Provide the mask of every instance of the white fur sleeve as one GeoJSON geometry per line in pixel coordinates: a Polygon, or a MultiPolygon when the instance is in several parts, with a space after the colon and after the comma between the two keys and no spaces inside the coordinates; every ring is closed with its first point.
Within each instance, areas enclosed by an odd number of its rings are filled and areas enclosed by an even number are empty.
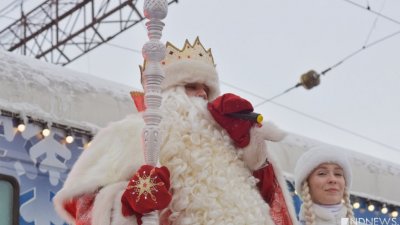
{"type": "Polygon", "coordinates": [[[122,207],[121,198],[123,194],[128,183],[128,181],[124,181],[114,184],[108,185],[102,188],[97,195],[93,205],[92,216],[92,224],[101,225],[137,225],[136,218],[135,216],[125,217],[123,216],[121,211],[122,207]]]}
{"type": "Polygon", "coordinates": [[[256,170],[262,167],[266,161],[268,156],[267,149],[266,140],[273,141],[279,141],[283,139],[286,135],[286,133],[278,128],[272,123],[268,122],[269,123],[263,123],[262,127],[255,127],[251,128],[250,133],[250,144],[243,148],[243,159],[246,165],[252,170],[256,170]]]}

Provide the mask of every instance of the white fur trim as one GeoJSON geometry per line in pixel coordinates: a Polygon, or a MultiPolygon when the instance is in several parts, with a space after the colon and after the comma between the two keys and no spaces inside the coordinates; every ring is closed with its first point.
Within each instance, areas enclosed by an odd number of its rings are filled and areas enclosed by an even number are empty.
{"type": "Polygon", "coordinates": [[[100,187],[106,186],[113,183],[129,179],[144,162],[143,152],[141,146],[141,130],[144,125],[143,118],[138,115],[132,115],[120,121],[111,124],[107,127],[101,130],[95,137],[92,142],[91,146],[82,153],[77,161],[74,165],[65,182],[63,188],[58,192],[54,198],[54,204],[57,211],[62,218],[69,222],[76,221],[71,216],[64,208],[64,203],[80,195],[87,193],[91,193],[95,191],[100,187]]]}
{"type": "Polygon", "coordinates": [[[92,214],[92,224],[101,225],[110,225],[110,217],[113,224],[120,225],[136,225],[136,216],[124,217],[121,211],[122,205],[121,200],[122,194],[123,194],[128,183],[128,181],[123,181],[118,183],[112,184],[102,188],[97,195],[93,205],[92,214]]]}
{"type": "Polygon", "coordinates": [[[62,218],[69,224],[70,224],[74,225],[76,221],[75,222],[75,218],[71,216],[71,214],[67,211],[65,210],[64,206],[64,202],[67,201],[67,200],[61,197],[58,193],[60,193],[59,191],[57,194],[53,199],[53,204],[55,208],[55,210],[61,218],[62,218]]]}
{"type": "MultiPolygon", "coordinates": [[[[328,225],[337,224],[337,218],[346,218],[347,212],[347,208],[343,205],[341,205],[341,208],[338,214],[339,215],[334,215],[331,211],[331,210],[322,206],[313,203],[312,208],[313,212],[315,215],[315,224],[322,225],[328,225]]],[[[299,219],[301,223],[301,224],[306,223],[306,220],[304,214],[304,206],[302,203],[299,214],[299,219]]],[[[361,223],[357,223],[357,225],[364,225],[361,223]]]]}
{"type": "MultiPolygon", "coordinates": [[[[172,187],[175,191],[169,209],[177,216],[176,220],[184,222],[192,221],[194,216],[200,217],[197,224],[205,224],[211,218],[216,221],[223,221],[245,224],[273,224],[270,215],[268,214],[269,208],[262,198],[255,185],[256,181],[249,170],[238,156],[238,151],[233,146],[230,138],[214,121],[206,108],[206,102],[192,105],[190,110],[184,101],[190,100],[184,93],[184,88],[177,88],[176,93],[180,93],[183,98],[169,99],[169,104],[163,102],[163,110],[173,116],[164,117],[161,125],[166,129],[171,128],[167,125],[173,125],[174,129],[163,131],[164,140],[160,154],[160,160],[170,169],[171,175],[172,187]],[[182,118],[182,114],[186,115],[185,110],[189,112],[186,117],[182,118]],[[181,108],[176,107],[182,103],[181,108]],[[194,110],[198,108],[204,111],[194,110]]],[[[134,115],[111,125],[103,130],[97,135],[90,148],[83,153],[74,166],[61,191],[57,193],[55,205],[59,208],[64,219],[68,218],[71,223],[75,222],[63,208],[63,203],[81,194],[93,192],[99,187],[103,187],[98,200],[96,196],[96,205],[111,199],[113,186],[118,193],[115,197],[114,204],[113,216],[118,222],[113,220],[113,224],[127,224],[133,219],[121,217],[121,210],[114,210],[121,207],[119,199],[123,192],[118,189],[123,187],[122,181],[127,181],[140,166],[144,163],[142,149],[138,143],[141,143],[141,132],[144,123],[140,115],[134,115]],[[110,184],[122,182],[115,186],[110,184]]],[[[276,175],[285,197],[292,220],[296,221],[291,209],[293,204],[288,201],[286,184],[278,167],[273,164],[276,175]]],[[[273,161],[265,148],[261,148],[268,159],[273,161]]],[[[96,206],[95,213],[103,210],[96,206]]],[[[196,99],[191,101],[202,101],[201,97],[196,99]]],[[[266,138],[261,131],[260,138],[266,138]]],[[[170,92],[166,90],[164,94],[170,92]]],[[[168,95],[164,100],[168,100],[168,95]]],[[[222,222],[218,224],[228,224],[222,222]]]]}
{"type": "Polygon", "coordinates": [[[263,166],[267,159],[271,166],[272,164],[275,175],[283,193],[285,201],[289,211],[289,214],[293,223],[296,224],[297,220],[296,212],[295,211],[292,198],[288,190],[289,190],[282,171],[274,157],[268,150],[266,140],[271,140],[278,141],[283,139],[286,133],[284,132],[271,123],[264,124],[261,128],[255,127],[250,130],[250,137],[251,137],[249,145],[242,149],[243,151],[243,159],[246,165],[252,170],[256,170],[263,166]]]}
{"type": "Polygon", "coordinates": [[[351,167],[346,155],[342,154],[339,152],[330,150],[330,148],[326,146],[321,145],[312,148],[303,154],[297,161],[294,171],[295,183],[295,187],[298,193],[302,193],[301,186],[303,181],[307,179],[311,172],[318,166],[323,163],[335,163],[339,165],[343,169],[344,173],[344,177],[346,182],[346,186],[349,190],[351,186],[352,176],[351,167]]]}
{"type": "Polygon", "coordinates": [[[243,158],[245,163],[251,170],[255,170],[260,168],[266,162],[267,156],[267,151],[266,140],[273,141],[280,141],[285,137],[286,133],[278,128],[273,123],[269,122],[264,122],[261,127],[255,127],[251,128],[250,133],[250,142],[247,146],[243,148],[243,158]]]}
{"type": "Polygon", "coordinates": [[[252,127],[250,131],[250,142],[246,147],[242,148],[243,154],[243,159],[247,167],[251,169],[253,171],[258,169],[262,167],[262,165],[266,162],[267,156],[267,147],[265,139],[263,134],[259,132],[260,128],[256,127],[252,127]]]}
{"type": "Polygon", "coordinates": [[[211,65],[209,65],[200,61],[192,60],[181,60],[177,62],[170,65],[166,65],[163,69],[165,74],[165,78],[162,83],[162,88],[165,90],[171,87],[182,85],[182,86],[189,83],[196,83],[194,82],[205,84],[209,89],[209,100],[213,100],[220,95],[219,82],[218,75],[216,69],[211,65]]]}
{"type": "Polygon", "coordinates": [[[124,189],[119,192],[116,196],[115,201],[114,199],[114,204],[113,208],[114,208],[112,217],[112,221],[111,225],[137,225],[137,221],[135,216],[133,215],[129,217],[124,217],[122,214],[122,209],[121,211],[122,206],[121,199],[124,192],[126,185],[127,187],[128,182],[121,182],[125,184],[123,184],[124,189]]]}
{"type": "Polygon", "coordinates": [[[258,127],[258,132],[262,134],[264,138],[264,140],[267,140],[277,142],[282,140],[287,134],[287,133],[279,128],[274,124],[271,122],[263,122],[261,127],[259,129],[258,127]]]}

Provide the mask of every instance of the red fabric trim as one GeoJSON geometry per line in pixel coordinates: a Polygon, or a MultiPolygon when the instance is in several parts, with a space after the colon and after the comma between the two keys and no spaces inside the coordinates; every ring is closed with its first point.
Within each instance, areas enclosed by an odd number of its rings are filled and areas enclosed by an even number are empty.
{"type": "Polygon", "coordinates": [[[64,208],[71,214],[71,216],[75,218],[75,224],[78,225],[91,225],[92,213],[92,211],[94,200],[96,196],[97,192],[94,193],[86,194],[85,194],[75,198],[64,204],[64,208]]]}
{"type": "Polygon", "coordinates": [[[144,93],[142,92],[133,91],[131,92],[130,93],[132,98],[134,102],[138,112],[141,112],[146,110],[146,108],[144,98],[144,93]]]}
{"type": "Polygon", "coordinates": [[[262,168],[253,172],[253,176],[260,180],[257,184],[257,186],[259,189],[260,193],[265,201],[267,202],[270,207],[270,214],[275,225],[294,225],[290,217],[289,211],[281,188],[277,180],[275,173],[271,164],[270,164],[262,168]]]}
{"type": "Polygon", "coordinates": [[[64,204],[64,208],[72,217],[76,218],[76,212],[77,214],[76,205],[78,198],[74,198],[64,204]]]}

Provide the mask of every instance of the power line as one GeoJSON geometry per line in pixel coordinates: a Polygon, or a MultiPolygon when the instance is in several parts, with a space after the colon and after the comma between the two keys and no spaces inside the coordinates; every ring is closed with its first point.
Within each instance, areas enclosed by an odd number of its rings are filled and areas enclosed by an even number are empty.
{"type": "Polygon", "coordinates": [[[130,48],[118,45],[109,43],[107,42],[104,43],[104,44],[114,47],[125,50],[140,54],[142,54],[142,51],[135,49],[130,48]]]}
{"type": "Polygon", "coordinates": [[[362,46],[361,48],[353,52],[347,56],[345,57],[337,63],[332,66],[321,73],[323,75],[327,72],[343,63],[344,62],[358,54],[362,51],[388,39],[397,35],[400,33],[400,30],[397,31],[381,38],[375,41],[370,43],[370,44],[362,46]]]}
{"type": "Polygon", "coordinates": [[[310,119],[321,123],[334,128],[341,131],[352,135],[370,142],[381,146],[394,151],[399,152],[400,152],[400,148],[395,147],[384,143],[380,141],[376,140],[364,135],[358,133],[346,128],[344,128],[332,123],[321,119],[303,112],[299,110],[292,108],[283,104],[272,101],[264,97],[242,88],[233,85],[223,81],[220,82],[225,85],[240,91],[261,99],[263,99],[263,101],[262,102],[255,105],[254,108],[258,107],[268,102],[290,111],[301,115],[310,119]]]}
{"type": "Polygon", "coordinates": [[[324,75],[328,72],[337,67],[346,61],[363,51],[377,44],[395,36],[399,34],[400,34],[400,30],[397,31],[381,38],[367,45],[362,46],[361,48],[353,52],[342,59],[340,60],[332,66],[326,69],[320,73],[319,74],[314,71],[310,71],[302,75],[312,75],[308,77],[310,77],[313,79],[315,79],[315,83],[311,86],[307,87],[306,86],[308,86],[303,83],[303,80],[298,83],[292,87],[289,88],[279,94],[267,99],[263,98],[264,100],[260,105],[273,100],[287,93],[292,90],[301,86],[305,86],[308,90],[315,86],[319,85],[319,79],[320,75],[324,75]],[[312,74],[309,73],[314,73],[312,74]]]}
{"type": "Polygon", "coordinates": [[[366,7],[363,6],[352,1],[348,0],[342,0],[344,1],[351,4],[368,11],[377,15],[388,20],[400,25],[400,22],[394,19],[379,12],[377,12],[373,10],[372,11],[368,4],[368,6],[366,7]]]}
{"type": "Polygon", "coordinates": [[[12,20],[14,20],[16,19],[5,15],[0,15],[0,18],[4,18],[12,20]]]}
{"type": "MultiPolygon", "coordinates": [[[[113,47],[125,50],[136,53],[141,54],[142,54],[142,51],[136,49],[125,47],[120,45],[114,44],[108,42],[104,42],[103,44],[108,45],[112,47],[113,47]]],[[[79,35],[76,37],[78,37],[85,41],[90,41],[88,42],[92,41],[87,38],[83,37],[79,35]]],[[[65,35],[67,35],[65,31],[59,30],[65,35]]]]}
{"type": "MultiPolygon", "coordinates": [[[[270,98],[266,99],[262,102],[258,104],[261,105],[272,100],[284,95],[285,94],[298,87],[303,86],[309,89],[319,84],[319,76],[325,74],[361,52],[366,49],[386,40],[400,33],[400,30],[388,35],[381,38],[369,44],[366,44],[369,40],[371,34],[376,24],[377,18],[376,18],[365,42],[363,46],[359,49],[353,52],[342,59],[332,66],[324,70],[319,74],[314,71],[310,71],[302,75],[301,81],[295,85],[276,95],[270,98]],[[309,82],[311,78],[313,83],[307,84],[303,84],[303,75],[309,82]],[[311,72],[315,74],[306,74],[311,72]],[[304,76],[309,75],[311,76],[304,76]]],[[[369,2],[367,7],[363,7],[363,6],[353,2],[349,0],[343,0],[352,4],[374,13],[379,17],[381,17],[391,21],[400,25],[400,22],[373,10],[370,9],[369,2]]],[[[381,10],[383,9],[384,3],[381,8],[381,10]]]]}
{"type": "Polygon", "coordinates": [[[12,9],[5,13],[3,14],[6,15],[10,12],[17,7],[18,7],[18,6],[22,0],[21,0],[18,2],[12,1],[12,2],[0,10],[0,14],[7,10],[9,9],[7,8],[13,7],[12,9]]]}
{"type": "MultiPolygon", "coordinates": [[[[366,40],[364,44],[365,45],[367,44],[371,35],[373,31],[376,27],[376,24],[378,20],[379,16],[377,15],[374,20],[374,22],[373,22],[370,30],[367,36],[366,40]]],[[[384,0],[379,11],[379,13],[381,13],[386,3],[386,0],[384,0]]],[[[369,9],[369,4],[368,7],[369,9]]]]}

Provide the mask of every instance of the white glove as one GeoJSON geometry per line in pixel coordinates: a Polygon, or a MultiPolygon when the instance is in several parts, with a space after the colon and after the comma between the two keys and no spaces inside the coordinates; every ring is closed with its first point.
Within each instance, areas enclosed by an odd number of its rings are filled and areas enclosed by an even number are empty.
{"type": "Polygon", "coordinates": [[[273,141],[275,142],[280,141],[287,135],[284,131],[280,129],[270,122],[264,122],[261,127],[255,127],[251,128],[250,133],[250,143],[246,147],[242,148],[243,152],[243,159],[248,168],[252,170],[256,170],[262,168],[267,161],[267,156],[268,154],[266,141],[273,141]]]}

